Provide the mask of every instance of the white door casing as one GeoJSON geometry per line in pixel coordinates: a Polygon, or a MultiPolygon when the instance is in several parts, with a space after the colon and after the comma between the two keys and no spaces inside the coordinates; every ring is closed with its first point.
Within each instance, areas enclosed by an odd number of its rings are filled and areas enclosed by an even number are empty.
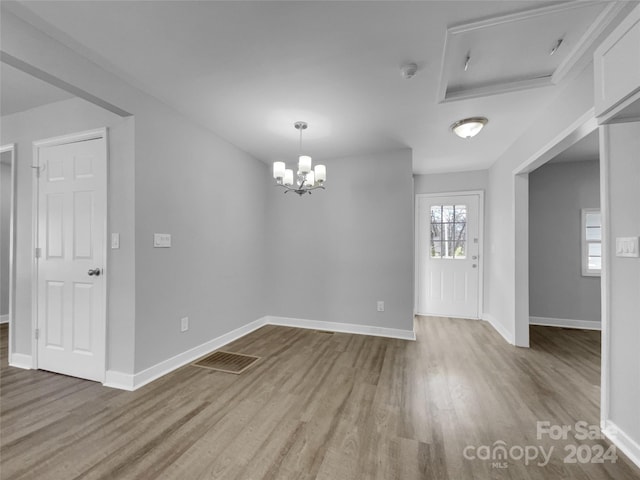
{"type": "Polygon", "coordinates": [[[106,280],[105,276],[106,256],[107,173],[106,129],[34,142],[34,156],[37,175],[36,270],[36,366],[40,369],[103,382],[105,373],[106,331],[106,280]]]}
{"type": "Polygon", "coordinates": [[[481,309],[481,244],[482,192],[462,192],[453,194],[417,195],[416,208],[416,257],[418,264],[416,270],[417,275],[416,288],[416,314],[476,319],[480,317],[481,309]]]}

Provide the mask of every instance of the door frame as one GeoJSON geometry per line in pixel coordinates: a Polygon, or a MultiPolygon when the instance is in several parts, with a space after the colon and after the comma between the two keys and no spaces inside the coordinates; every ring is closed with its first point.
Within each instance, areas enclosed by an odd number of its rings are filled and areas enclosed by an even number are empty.
{"type": "Polygon", "coordinates": [[[16,217],[15,212],[17,206],[16,199],[16,158],[16,144],[13,143],[0,146],[0,153],[11,152],[10,169],[11,174],[10,183],[10,208],[9,231],[9,297],[8,320],[8,361],[10,365],[12,361],[14,343],[13,338],[15,329],[14,324],[15,292],[15,237],[16,233],[15,222],[16,217]]]}
{"type": "MultiPolygon", "coordinates": [[[[512,171],[514,203],[513,207],[514,235],[514,345],[529,348],[529,329],[530,325],[529,310],[529,174],[598,128],[594,108],[591,108],[569,126],[512,171]]],[[[601,194],[601,206],[603,233],[605,228],[607,219],[603,210],[606,205],[601,194]]],[[[604,348],[606,336],[604,318],[602,322],[603,338],[602,342],[604,348]]],[[[603,285],[606,278],[605,267],[603,262],[602,279],[603,285]]],[[[608,247],[603,243],[603,252],[608,247]]]]}
{"type": "Polygon", "coordinates": [[[101,258],[105,278],[103,282],[102,293],[104,301],[102,312],[104,329],[103,336],[105,344],[103,358],[100,359],[103,371],[102,384],[105,378],[107,363],[107,336],[108,274],[107,263],[108,244],[109,180],[108,175],[109,165],[108,129],[104,127],[96,129],[58,136],[40,140],[33,142],[33,163],[32,168],[34,172],[32,179],[32,267],[31,280],[32,290],[31,307],[32,311],[31,332],[32,367],[38,370],[38,347],[35,333],[38,326],[38,260],[35,253],[38,246],[39,232],[39,181],[40,155],[41,149],[49,147],[98,139],[103,139],[105,146],[105,156],[107,177],[105,181],[106,207],[104,222],[104,239],[102,252],[97,252],[101,258]]]}
{"type": "Polygon", "coordinates": [[[418,297],[420,289],[420,254],[419,247],[420,243],[419,212],[419,203],[421,199],[428,198],[478,195],[478,236],[479,240],[478,269],[478,319],[482,319],[483,313],[484,279],[484,190],[470,190],[468,191],[460,191],[429,193],[421,193],[415,194],[415,201],[414,212],[415,214],[414,227],[414,316],[418,314],[418,297]]]}

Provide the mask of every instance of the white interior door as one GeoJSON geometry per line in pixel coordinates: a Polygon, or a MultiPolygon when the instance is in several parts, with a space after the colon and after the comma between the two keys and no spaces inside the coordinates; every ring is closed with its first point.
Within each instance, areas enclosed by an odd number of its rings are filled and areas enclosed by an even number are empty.
{"type": "Polygon", "coordinates": [[[104,137],[55,145],[37,145],[38,175],[38,244],[39,252],[37,262],[37,368],[87,379],[104,381],[106,335],[105,286],[106,186],[106,141],[104,137]]]}
{"type": "Polygon", "coordinates": [[[479,224],[480,194],[467,194],[451,196],[419,196],[417,204],[418,226],[417,254],[418,258],[417,314],[466,318],[478,318],[479,314],[480,249],[479,224]]]}

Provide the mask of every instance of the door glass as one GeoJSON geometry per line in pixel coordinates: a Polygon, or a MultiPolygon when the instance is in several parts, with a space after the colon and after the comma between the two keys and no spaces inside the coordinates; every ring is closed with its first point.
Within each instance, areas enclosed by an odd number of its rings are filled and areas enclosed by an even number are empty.
{"type": "Polygon", "coordinates": [[[431,258],[456,259],[466,259],[466,241],[467,237],[466,233],[467,205],[435,205],[431,207],[431,233],[430,246],[431,258]]]}

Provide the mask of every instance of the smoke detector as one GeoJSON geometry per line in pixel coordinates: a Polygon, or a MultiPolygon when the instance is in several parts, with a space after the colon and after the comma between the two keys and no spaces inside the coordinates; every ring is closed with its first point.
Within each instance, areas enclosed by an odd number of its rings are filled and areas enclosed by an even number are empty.
{"type": "Polygon", "coordinates": [[[402,77],[406,79],[411,79],[417,73],[418,67],[416,63],[407,63],[402,65],[400,70],[401,72],[402,77]]]}

